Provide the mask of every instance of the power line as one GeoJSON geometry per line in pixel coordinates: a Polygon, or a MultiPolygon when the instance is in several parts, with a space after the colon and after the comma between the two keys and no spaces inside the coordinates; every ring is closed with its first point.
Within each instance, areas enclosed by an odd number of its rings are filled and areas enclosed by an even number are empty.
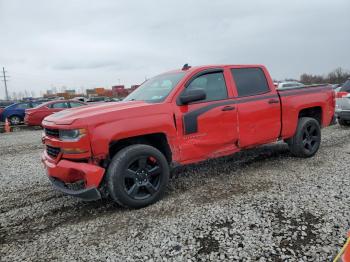
{"type": "Polygon", "coordinates": [[[10,76],[6,76],[6,72],[4,66],[3,69],[3,79],[5,86],[6,101],[7,100],[9,100],[9,97],[7,87],[7,83],[8,79],[6,79],[10,76]]]}

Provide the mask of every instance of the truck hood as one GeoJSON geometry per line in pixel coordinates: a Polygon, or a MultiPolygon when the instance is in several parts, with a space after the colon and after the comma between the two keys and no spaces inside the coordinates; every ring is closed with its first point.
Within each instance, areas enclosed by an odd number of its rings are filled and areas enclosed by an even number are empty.
{"type": "Polygon", "coordinates": [[[51,115],[45,118],[44,121],[49,122],[60,125],[68,125],[72,124],[75,120],[85,120],[89,119],[89,122],[94,120],[99,121],[103,115],[111,113],[115,113],[119,111],[136,108],[147,106],[151,106],[153,104],[146,103],[142,101],[128,101],[126,102],[115,102],[101,103],[92,105],[88,105],[80,107],[64,110],[57,113],[51,115]]]}

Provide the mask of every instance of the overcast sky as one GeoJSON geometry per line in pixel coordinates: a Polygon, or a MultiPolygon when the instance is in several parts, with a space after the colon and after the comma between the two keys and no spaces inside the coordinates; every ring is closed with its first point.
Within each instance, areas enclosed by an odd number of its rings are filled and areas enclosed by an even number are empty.
{"type": "MultiPolygon", "coordinates": [[[[224,0],[217,1],[207,0],[194,1],[188,0],[102,1],[47,0],[35,1],[0,0],[0,65],[5,67],[10,77],[8,84],[10,93],[33,89],[39,95],[40,90],[50,89],[52,86],[72,88],[110,87],[120,82],[129,85],[142,82],[146,76],[150,77],[165,71],[181,67],[186,62],[192,65],[213,64],[241,64],[258,63],[266,65],[275,79],[282,79],[288,77],[298,77],[302,72],[325,74],[339,66],[350,70],[350,0],[296,0],[292,1],[270,0],[244,0],[240,1],[224,0]]],[[[0,98],[4,96],[4,84],[0,81],[0,98]]]]}

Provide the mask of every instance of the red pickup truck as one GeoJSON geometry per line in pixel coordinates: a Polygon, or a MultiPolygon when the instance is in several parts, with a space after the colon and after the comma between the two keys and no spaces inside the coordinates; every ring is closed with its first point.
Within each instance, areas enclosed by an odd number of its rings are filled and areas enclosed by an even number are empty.
{"type": "Polygon", "coordinates": [[[167,185],[171,168],[180,164],[193,163],[234,153],[244,149],[281,140],[288,143],[291,153],[298,157],[311,157],[317,152],[321,141],[321,128],[331,124],[334,116],[335,98],[331,87],[325,85],[291,88],[280,90],[276,89],[266,68],[260,65],[227,65],[190,67],[186,65],[180,70],[176,70],[159,75],[147,81],[121,102],[111,103],[66,110],[47,117],[43,121],[44,132],[42,139],[46,146],[42,159],[53,186],[67,194],[87,200],[95,200],[108,195],[121,205],[135,208],[144,207],[160,199],[167,185]]]}

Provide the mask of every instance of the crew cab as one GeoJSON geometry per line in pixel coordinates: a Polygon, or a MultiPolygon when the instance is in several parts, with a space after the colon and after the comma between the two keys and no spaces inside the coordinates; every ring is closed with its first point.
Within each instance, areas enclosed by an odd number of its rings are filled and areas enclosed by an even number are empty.
{"type": "Polygon", "coordinates": [[[335,99],[331,86],[323,85],[276,89],[266,68],[261,65],[219,65],[191,67],[186,65],[181,69],[165,73],[152,78],[144,83],[121,102],[103,104],[66,110],[45,118],[43,122],[44,131],[42,141],[47,146],[41,157],[53,186],[67,194],[87,200],[95,200],[107,195],[122,206],[138,208],[151,204],[160,199],[166,188],[171,168],[178,165],[188,164],[235,153],[239,151],[280,140],[284,140],[289,146],[292,155],[299,157],[311,157],[318,151],[321,141],[321,127],[326,127],[333,122],[335,99]]]}

